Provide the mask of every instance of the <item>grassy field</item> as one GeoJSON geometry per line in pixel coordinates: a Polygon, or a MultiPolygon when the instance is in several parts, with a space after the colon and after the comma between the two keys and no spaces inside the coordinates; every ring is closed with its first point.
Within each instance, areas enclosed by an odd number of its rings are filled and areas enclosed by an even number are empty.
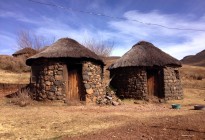
{"type": "Polygon", "coordinates": [[[4,83],[19,84],[27,84],[29,83],[30,73],[16,73],[10,72],[3,70],[0,69],[0,83],[4,83]]]}
{"type": "MultiPolygon", "coordinates": [[[[182,125],[183,131],[192,129],[184,124],[191,118],[188,116],[193,116],[190,123],[197,124],[194,128],[196,130],[192,133],[188,131],[184,134],[192,134],[194,139],[200,139],[202,133],[205,137],[205,129],[201,123],[200,125],[201,120],[205,114],[204,111],[197,111],[193,110],[193,106],[197,104],[205,104],[205,89],[204,78],[201,80],[194,79],[192,75],[199,74],[205,77],[205,68],[185,65],[183,66],[181,71],[184,95],[184,100],[176,100],[161,104],[143,103],[135,104],[133,100],[124,100],[124,105],[118,106],[86,106],[82,105],[76,106],[71,106],[56,102],[48,103],[31,101],[29,106],[21,107],[12,104],[12,100],[7,98],[0,98],[0,139],[78,139],[76,138],[83,139],[84,134],[85,135],[95,134],[100,132],[104,135],[116,128],[124,128],[127,124],[131,124],[136,121],[141,122],[142,127],[147,129],[149,120],[156,118],[156,120],[165,120],[171,117],[176,117],[176,121],[182,125]],[[183,107],[179,110],[170,109],[172,103],[180,103],[183,107]],[[185,116],[185,121],[180,120],[180,116],[185,116]],[[199,118],[194,120],[194,115],[200,116],[199,118]],[[200,129],[200,132],[196,131],[200,129]]],[[[0,81],[6,83],[28,83],[29,79],[29,73],[18,74],[14,73],[10,73],[0,70],[0,81]]],[[[118,134],[122,137],[125,133],[124,130],[119,130],[118,134]]],[[[157,130],[156,134],[165,130],[164,125],[161,129],[157,130]]],[[[169,133],[167,138],[172,138],[173,134],[169,133]]],[[[107,70],[105,74],[108,80],[109,74],[107,70]]],[[[147,139],[153,139],[151,135],[147,135],[147,139]]],[[[108,63],[111,63],[116,60],[111,59],[108,63]]],[[[140,130],[133,134],[137,136],[140,130]]],[[[112,137],[110,139],[116,139],[118,138],[112,137]]],[[[148,130],[152,131],[151,126],[148,130]]],[[[156,123],[160,123],[160,121],[156,121],[156,123]]],[[[185,133],[181,133],[180,136],[185,133]]],[[[181,137],[177,138],[181,140],[181,137]]]]}

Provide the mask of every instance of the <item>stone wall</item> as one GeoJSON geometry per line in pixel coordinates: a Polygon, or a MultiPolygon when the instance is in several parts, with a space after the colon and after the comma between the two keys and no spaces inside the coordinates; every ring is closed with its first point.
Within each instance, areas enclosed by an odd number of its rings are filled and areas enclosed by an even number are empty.
{"type": "Polygon", "coordinates": [[[32,68],[33,71],[31,72],[35,75],[32,76],[35,76],[34,86],[36,94],[36,98],[39,100],[47,99],[54,100],[65,100],[66,95],[65,90],[65,82],[63,78],[63,63],[51,62],[48,63],[40,66],[35,66],[37,67],[39,67],[35,70],[34,71],[35,67],[34,65],[32,68]],[[36,84],[35,82],[36,80],[36,84]]]}
{"type": "MultiPolygon", "coordinates": [[[[55,61],[53,62],[49,62],[39,65],[33,65],[32,67],[32,71],[34,78],[33,82],[31,82],[31,85],[33,85],[34,89],[33,91],[35,94],[36,99],[41,100],[49,99],[52,100],[62,100],[68,102],[69,102],[66,98],[66,88],[70,88],[65,86],[68,81],[68,75],[67,64],[69,69],[69,64],[56,62],[55,61]]],[[[83,81],[81,81],[86,90],[86,102],[88,103],[92,102],[95,103],[97,98],[101,96],[105,95],[105,88],[103,85],[103,73],[101,65],[98,65],[94,63],[90,62],[82,62],[82,75],[83,81]]]]}
{"type": "Polygon", "coordinates": [[[92,102],[96,102],[96,99],[104,94],[105,90],[105,88],[103,86],[103,72],[101,66],[94,63],[88,62],[84,62],[82,68],[83,81],[86,91],[86,102],[88,103],[92,102]]]}
{"type": "Polygon", "coordinates": [[[164,86],[165,100],[179,99],[183,99],[183,92],[181,82],[179,70],[178,68],[165,67],[163,70],[164,72],[164,86]]]}
{"type": "Polygon", "coordinates": [[[118,97],[123,98],[128,98],[141,99],[146,97],[147,93],[147,78],[146,71],[144,68],[130,67],[131,68],[127,68],[115,69],[110,71],[110,78],[113,78],[111,82],[111,86],[116,89],[116,93],[118,97]]]}

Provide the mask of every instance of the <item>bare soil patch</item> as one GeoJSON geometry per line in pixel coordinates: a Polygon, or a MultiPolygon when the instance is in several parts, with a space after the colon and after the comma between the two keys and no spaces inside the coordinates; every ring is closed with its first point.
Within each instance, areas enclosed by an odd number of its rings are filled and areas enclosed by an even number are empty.
{"type": "Polygon", "coordinates": [[[201,111],[193,115],[186,115],[168,116],[160,118],[161,117],[158,118],[152,117],[145,121],[143,120],[136,120],[132,122],[131,121],[122,126],[101,131],[94,133],[90,133],[86,135],[82,136],[72,137],[66,137],[63,139],[76,139],[83,140],[94,139],[103,140],[108,139],[106,140],[121,139],[138,139],[145,140],[149,139],[158,140],[165,140],[163,139],[171,140],[169,139],[176,140],[181,139],[185,140],[194,139],[196,140],[201,139],[205,139],[205,124],[204,126],[205,121],[204,117],[205,113],[201,111]]]}

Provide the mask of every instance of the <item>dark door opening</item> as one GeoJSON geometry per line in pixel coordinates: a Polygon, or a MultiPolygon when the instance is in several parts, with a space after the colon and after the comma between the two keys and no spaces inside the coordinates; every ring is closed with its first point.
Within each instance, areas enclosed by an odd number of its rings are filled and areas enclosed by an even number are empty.
{"type": "Polygon", "coordinates": [[[162,69],[157,69],[151,68],[147,70],[147,80],[148,94],[149,98],[151,96],[155,96],[161,98],[165,97],[164,96],[163,89],[163,73],[162,69]]]}
{"type": "Polygon", "coordinates": [[[68,86],[67,99],[72,101],[75,100],[81,101],[85,101],[85,90],[82,78],[82,65],[78,64],[72,64],[74,65],[69,65],[67,66],[68,72],[68,86]]]}

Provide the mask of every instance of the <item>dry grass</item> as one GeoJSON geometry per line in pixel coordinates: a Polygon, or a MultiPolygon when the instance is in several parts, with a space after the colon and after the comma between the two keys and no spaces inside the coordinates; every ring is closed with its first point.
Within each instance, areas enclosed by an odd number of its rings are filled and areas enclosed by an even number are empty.
{"type": "Polygon", "coordinates": [[[116,107],[110,107],[82,106],[30,106],[22,108],[16,106],[12,106],[4,105],[0,110],[2,114],[0,116],[0,135],[2,139],[50,139],[67,135],[70,136],[81,135],[89,133],[114,127],[121,126],[127,123],[135,120],[139,120],[144,121],[152,117],[156,117],[173,116],[194,113],[193,111],[185,110],[172,110],[165,106],[147,105],[139,106],[132,104],[127,105],[116,107]],[[145,111],[142,110],[145,109],[145,111]]]}
{"type": "Polygon", "coordinates": [[[25,64],[26,58],[22,57],[19,57],[19,58],[6,55],[0,55],[0,69],[5,70],[12,72],[20,73],[23,72],[28,72],[30,71],[30,67],[29,67],[25,64]]]}
{"type": "Polygon", "coordinates": [[[204,89],[205,89],[205,67],[194,66],[184,65],[183,66],[180,71],[181,73],[183,87],[188,88],[204,89]],[[197,80],[196,76],[197,77],[200,77],[198,76],[202,77],[202,80],[197,80]]]}
{"type": "MultiPolygon", "coordinates": [[[[158,118],[163,117],[170,116],[185,115],[194,114],[200,112],[192,110],[194,104],[204,104],[205,90],[184,89],[185,99],[180,101],[171,101],[165,104],[134,104],[133,101],[125,102],[125,105],[115,107],[113,106],[68,106],[60,104],[52,103],[41,103],[35,104],[22,108],[5,102],[5,98],[0,100],[0,137],[3,139],[50,139],[59,138],[63,136],[70,136],[83,135],[89,133],[125,125],[129,122],[132,122],[136,120],[144,122],[154,117],[158,118]],[[182,103],[182,109],[176,110],[170,109],[172,103],[182,103]]],[[[9,99],[6,100],[9,102],[9,99]]]]}
{"type": "Polygon", "coordinates": [[[29,83],[30,73],[16,73],[10,72],[3,70],[0,69],[0,83],[5,83],[20,84],[27,84],[29,83]]]}

